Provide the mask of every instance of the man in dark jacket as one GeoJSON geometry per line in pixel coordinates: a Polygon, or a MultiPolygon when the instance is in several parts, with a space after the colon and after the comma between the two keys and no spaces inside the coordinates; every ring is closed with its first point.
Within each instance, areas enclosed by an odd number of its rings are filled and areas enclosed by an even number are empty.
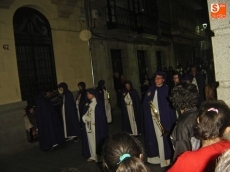
{"type": "Polygon", "coordinates": [[[198,91],[196,85],[186,82],[181,82],[181,83],[177,85],[172,89],[170,99],[172,102],[174,106],[180,114],[175,127],[171,135],[171,139],[175,150],[173,159],[175,160],[180,154],[186,151],[189,151],[198,149],[200,145],[200,141],[195,138],[194,135],[194,129],[196,122],[197,109],[196,107],[198,99],[198,91]]]}

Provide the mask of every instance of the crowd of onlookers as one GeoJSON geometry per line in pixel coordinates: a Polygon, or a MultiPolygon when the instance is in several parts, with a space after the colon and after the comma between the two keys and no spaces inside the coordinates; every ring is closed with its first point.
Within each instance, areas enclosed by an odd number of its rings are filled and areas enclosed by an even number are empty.
{"type": "Polygon", "coordinates": [[[229,164],[230,160],[229,152],[230,150],[230,108],[222,101],[217,99],[216,90],[218,85],[211,76],[210,71],[214,69],[206,63],[194,61],[196,63],[191,63],[184,69],[178,64],[175,70],[171,67],[162,69],[159,67],[155,74],[150,78],[146,74],[141,82],[141,97],[128,79],[116,72],[114,74],[114,87],[117,97],[117,105],[121,108],[122,132],[113,135],[109,135],[108,130],[108,123],[112,123],[112,118],[109,93],[105,86],[105,80],[99,80],[97,88],[86,89],[86,84],[83,82],[78,83],[79,91],[75,98],[69,89],[67,84],[63,82],[57,85],[58,90],[47,90],[37,96],[35,111],[34,107],[28,106],[24,112],[25,125],[28,136],[30,142],[38,140],[42,150],[49,150],[64,145],[65,141],[74,140],[76,143],[80,138],[82,142],[82,156],[89,161],[102,162],[103,170],[110,172],[146,172],[150,171],[145,163],[158,164],[162,167],[168,167],[168,172],[188,172],[215,171],[217,172],[230,170],[229,164]],[[142,134],[144,138],[144,145],[143,147],[138,138],[142,134]]]}

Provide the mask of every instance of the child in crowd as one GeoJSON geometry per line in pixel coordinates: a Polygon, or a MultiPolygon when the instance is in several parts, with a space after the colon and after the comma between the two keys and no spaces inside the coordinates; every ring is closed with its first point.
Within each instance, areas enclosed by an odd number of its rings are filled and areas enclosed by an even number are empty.
{"type": "Polygon", "coordinates": [[[144,155],[144,151],[140,141],[126,133],[118,133],[108,137],[105,142],[102,149],[102,155],[103,167],[104,171],[113,172],[122,172],[126,171],[135,172],[147,172],[149,171],[145,165],[144,164],[143,159],[144,155]]]}

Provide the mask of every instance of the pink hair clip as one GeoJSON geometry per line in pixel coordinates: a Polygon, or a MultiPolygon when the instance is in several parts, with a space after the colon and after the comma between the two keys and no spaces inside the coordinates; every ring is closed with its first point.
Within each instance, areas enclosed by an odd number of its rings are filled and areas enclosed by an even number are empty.
{"type": "Polygon", "coordinates": [[[210,108],[206,111],[213,111],[217,113],[218,113],[218,109],[214,108],[210,108]]]}

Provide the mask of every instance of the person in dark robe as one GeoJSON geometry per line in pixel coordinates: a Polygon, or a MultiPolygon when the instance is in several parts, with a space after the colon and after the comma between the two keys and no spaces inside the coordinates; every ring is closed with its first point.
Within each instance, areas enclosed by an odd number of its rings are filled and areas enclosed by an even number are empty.
{"type": "Polygon", "coordinates": [[[137,135],[141,134],[142,130],[142,112],[141,101],[139,96],[136,90],[134,89],[132,84],[131,81],[127,81],[123,84],[125,85],[125,89],[122,94],[121,105],[122,103],[122,131],[129,134],[137,136],[137,135]]]}
{"type": "Polygon", "coordinates": [[[84,114],[82,118],[84,123],[83,124],[82,144],[83,148],[82,149],[82,153],[83,157],[89,161],[93,161],[97,162],[100,161],[100,156],[104,139],[107,137],[108,133],[108,129],[106,116],[103,103],[101,101],[97,101],[96,96],[97,98],[97,91],[94,89],[88,89],[87,92],[87,96],[89,100],[85,105],[83,113],[84,114]]]}
{"type": "Polygon", "coordinates": [[[121,100],[123,86],[121,82],[120,76],[118,72],[115,72],[114,75],[114,88],[116,92],[117,104],[118,107],[121,108],[121,103],[120,98],[121,100]]]}
{"type": "Polygon", "coordinates": [[[62,117],[62,113],[61,109],[62,103],[62,96],[58,91],[57,89],[48,89],[47,88],[45,97],[51,101],[56,111],[61,124],[63,124],[62,117]]]}
{"type": "Polygon", "coordinates": [[[98,80],[98,87],[96,89],[98,92],[98,100],[96,101],[100,101],[103,102],[105,109],[106,116],[107,118],[107,122],[110,123],[112,122],[112,116],[111,111],[110,98],[109,93],[106,88],[105,86],[105,82],[104,80],[100,80],[99,82],[98,80]]]}
{"type": "Polygon", "coordinates": [[[54,148],[58,146],[63,146],[65,142],[63,130],[61,126],[60,121],[54,108],[51,101],[50,100],[45,98],[45,95],[38,95],[36,99],[36,108],[35,113],[38,129],[38,139],[40,146],[41,150],[49,150],[54,148]]]}
{"type": "Polygon", "coordinates": [[[84,106],[87,101],[87,95],[86,86],[85,82],[79,82],[78,84],[79,90],[76,96],[76,101],[75,99],[76,105],[76,106],[78,113],[78,119],[80,123],[81,129],[82,127],[82,119],[84,106]]]}
{"type": "Polygon", "coordinates": [[[205,95],[204,91],[205,87],[205,79],[202,74],[198,73],[196,69],[196,65],[194,64],[192,64],[191,67],[191,71],[186,77],[189,81],[191,83],[196,85],[199,93],[198,102],[198,108],[199,106],[205,99],[205,95]]]}
{"type": "Polygon", "coordinates": [[[176,120],[176,114],[175,110],[171,108],[168,98],[169,94],[169,88],[164,84],[165,72],[158,71],[155,75],[155,84],[149,87],[148,91],[147,91],[143,102],[144,118],[144,128],[145,148],[147,156],[147,162],[154,164],[160,164],[161,167],[168,166],[173,155],[173,150],[169,135],[167,132],[170,132],[176,120]]]}
{"type": "Polygon", "coordinates": [[[68,88],[68,85],[64,82],[63,82],[58,85],[59,92],[62,94],[63,98],[62,113],[63,120],[64,136],[68,142],[68,140],[76,139],[74,140],[76,140],[81,136],[80,125],[78,118],[78,116],[75,102],[74,97],[72,93],[68,88]]]}

